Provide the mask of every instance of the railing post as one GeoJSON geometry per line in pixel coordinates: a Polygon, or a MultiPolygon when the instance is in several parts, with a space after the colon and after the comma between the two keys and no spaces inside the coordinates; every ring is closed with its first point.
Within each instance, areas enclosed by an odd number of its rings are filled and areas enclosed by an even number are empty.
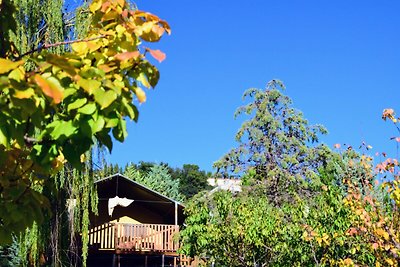
{"type": "Polygon", "coordinates": [[[117,249],[118,247],[118,224],[116,223],[114,223],[114,249],[117,249]]]}

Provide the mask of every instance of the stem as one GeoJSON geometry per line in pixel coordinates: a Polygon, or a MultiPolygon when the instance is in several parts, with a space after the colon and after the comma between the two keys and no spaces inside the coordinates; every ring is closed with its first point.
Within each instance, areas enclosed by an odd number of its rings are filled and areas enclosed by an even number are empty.
{"type": "Polygon", "coordinates": [[[48,49],[50,48],[59,46],[64,45],[73,44],[71,43],[86,42],[91,41],[99,39],[104,38],[107,36],[105,35],[101,35],[99,36],[86,39],[71,40],[69,41],[58,42],[51,44],[45,44],[27,52],[19,56],[17,59],[18,60],[24,57],[25,56],[29,55],[42,50],[44,49],[48,49]]]}

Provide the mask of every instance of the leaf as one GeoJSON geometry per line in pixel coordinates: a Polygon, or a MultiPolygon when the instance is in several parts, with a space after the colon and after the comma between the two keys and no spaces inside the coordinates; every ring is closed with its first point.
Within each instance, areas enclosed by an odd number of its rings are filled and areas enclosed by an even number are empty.
{"type": "Polygon", "coordinates": [[[88,51],[88,47],[86,42],[82,41],[80,42],[79,42],[71,44],[71,46],[72,50],[79,54],[86,54],[88,51]]]}
{"type": "Polygon", "coordinates": [[[90,4],[89,8],[92,13],[94,13],[101,8],[102,4],[102,1],[100,0],[95,0],[90,4]]]}
{"type": "Polygon", "coordinates": [[[0,129],[0,145],[3,145],[5,147],[9,147],[8,136],[8,134],[4,126],[2,125],[0,125],[1,126],[0,129]]]}
{"type": "Polygon", "coordinates": [[[99,132],[104,128],[105,122],[104,118],[101,116],[100,115],[96,121],[95,120],[92,126],[92,132],[95,133],[99,132]]]}
{"type": "Polygon", "coordinates": [[[93,114],[96,110],[96,104],[94,103],[89,103],[85,105],[77,110],[78,113],[89,115],[93,114]]]}
{"type": "Polygon", "coordinates": [[[54,54],[48,54],[46,57],[46,61],[51,64],[60,68],[66,72],[72,77],[76,75],[76,71],[75,67],[71,65],[69,61],[64,57],[59,56],[54,54]]]}
{"type": "Polygon", "coordinates": [[[142,83],[145,87],[150,88],[151,86],[149,82],[144,73],[141,72],[137,78],[138,81],[142,83]]]}
{"type": "Polygon", "coordinates": [[[62,136],[66,137],[64,138],[69,138],[70,136],[74,134],[77,129],[73,124],[72,121],[60,121],[60,122],[54,129],[50,134],[51,135],[53,139],[58,139],[62,136]]]}
{"type": "Polygon", "coordinates": [[[100,105],[101,109],[104,109],[111,105],[117,98],[117,94],[112,90],[105,91],[100,89],[93,92],[95,99],[96,102],[100,105]]]}
{"type": "Polygon", "coordinates": [[[52,98],[54,103],[56,104],[60,103],[63,98],[63,88],[57,79],[53,77],[52,76],[46,79],[41,76],[40,74],[36,74],[34,77],[34,81],[39,85],[42,90],[44,94],[52,98]]]}
{"type": "Polygon", "coordinates": [[[134,51],[132,52],[126,52],[120,53],[114,56],[114,58],[120,61],[128,60],[134,58],[132,59],[136,59],[140,56],[140,52],[138,51],[134,51]]]}
{"type": "Polygon", "coordinates": [[[102,70],[106,73],[107,73],[116,69],[117,69],[117,66],[112,67],[108,65],[104,64],[103,65],[99,65],[98,68],[102,70]]]}
{"type": "Polygon", "coordinates": [[[74,109],[80,108],[81,107],[85,104],[87,103],[87,99],[85,98],[81,98],[79,99],[78,99],[73,102],[67,106],[67,108],[68,112],[74,109]]]}
{"type": "Polygon", "coordinates": [[[142,103],[146,101],[146,95],[144,91],[143,92],[142,88],[138,87],[135,88],[135,93],[140,103],[142,103]]]}
{"type": "Polygon", "coordinates": [[[24,63],[24,61],[22,60],[15,62],[2,58],[0,58],[0,74],[7,73],[12,70],[16,68],[20,65],[24,63]]]}
{"type": "Polygon", "coordinates": [[[22,80],[24,80],[25,76],[25,72],[23,68],[19,67],[20,68],[17,68],[11,71],[8,76],[9,79],[12,79],[19,82],[22,80]]]}
{"type": "Polygon", "coordinates": [[[102,83],[96,80],[90,79],[88,79],[80,78],[77,83],[78,85],[84,89],[87,93],[92,94],[94,90],[98,90],[100,88],[101,84],[102,83]]]}
{"type": "Polygon", "coordinates": [[[166,56],[166,54],[159,50],[154,50],[148,49],[148,50],[153,57],[161,63],[161,62],[165,60],[166,56]]]}
{"type": "Polygon", "coordinates": [[[23,91],[19,90],[16,90],[14,94],[14,97],[18,99],[26,99],[31,97],[36,94],[35,93],[33,89],[32,88],[28,88],[28,89],[23,91]]]}

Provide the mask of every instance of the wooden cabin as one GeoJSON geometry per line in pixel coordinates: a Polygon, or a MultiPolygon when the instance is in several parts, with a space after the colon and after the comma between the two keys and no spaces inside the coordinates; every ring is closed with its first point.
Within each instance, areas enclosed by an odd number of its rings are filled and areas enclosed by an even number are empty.
{"type": "Polygon", "coordinates": [[[98,197],[98,215],[92,214],[90,220],[88,266],[107,266],[111,267],[138,266],[142,267],[163,266],[194,266],[188,258],[178,255],[177,251],[179,246],[176,236],[184,220],[183,205],[179,202],[165,196],[120,174],[116,174],[100,180],[96,182],[98,197]]]}

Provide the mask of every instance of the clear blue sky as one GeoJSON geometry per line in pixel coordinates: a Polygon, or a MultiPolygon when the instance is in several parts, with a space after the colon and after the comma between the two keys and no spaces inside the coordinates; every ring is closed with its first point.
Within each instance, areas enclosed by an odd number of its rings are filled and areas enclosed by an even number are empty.
{"type": "Polygon", "coordinates": [[[379,119],[383,109],[387,107],[395,108],[400,112],[400,34],[400,2],[396,0],[388,1],[345,1],[253,0],[243,1],[207,0],[199,1],[177,0],[162,1],[148,0],[135,2],[140,9],[156,14],[169,22],[173,33],[155,46],[167,53],[167,60],[157,65],[161,72],[160,82],[154,91],[148,91],[148,101],[139,107],[140,114],[139,123],[128,122],[128,139],[122,144],[116,144],[109,161],[123,165],[128,162],[148,161],[168,163],[172,166],[180,166],[185,163],[196,163],[203,169],[212,170],[212,163],[235,145],[234,136],[244,117],[234,121],[233,113],[242,102],[242,92],[251,87],[263,88],[270,79],[277,78],[283,80],[288,90],[284,92],[293,99],[295,108],[300,109],[311,123],[320,123],[328,128],[330,134],[321,140],[330,146],[336,143],[345,143],[357,146],[364,140],[374,147],[374,151],[395,151],[395,144],[388,139],[397,134],[393,126],[379,119]]]}

